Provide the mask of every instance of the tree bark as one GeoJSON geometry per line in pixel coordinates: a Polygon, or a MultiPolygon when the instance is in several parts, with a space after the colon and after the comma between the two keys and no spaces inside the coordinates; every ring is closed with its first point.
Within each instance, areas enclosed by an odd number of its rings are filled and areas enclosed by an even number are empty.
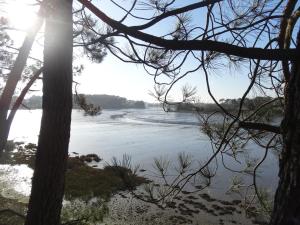
{"type": "MultiPolygon", "coordinates": [[[[41,28],[43,21],[42,17],[40,17],[38,17],[36,22],[33,26],[28,32],[22,45],[19,51],[19,53],[15,61],[12,69],[8,76],[8,79],[5,86],[0,99],[0,158],[2,152],[6,145],[8,135],[10,126],[8,126],[7,117],[12,98],[16,88],[17,84],[20,79],[25,66],[26,66],[26,62],[38,31],[41,28]]],[[[42,16],[42,13],[40,9],[39,15],[42,16]]]]}
{"type": "Polygon", "coordinates": [[[61,0],[57,1],[49,1],[53,10],[46,20],[44,54],[43,87],[43,113],[36,157],[35,168],[32,183],[32,188],[25,225],[58,225],[60,221],[60,215],[64,193],[65,175],[68,153],[68,146],[69,142],[72,104],[72,0],[61,0]]]}
{"type": "MultiPolygon", "coordinates": [[[[270,224],[273,225],[293,225],[300,224],[300,59],[291,63],[293,64],[290,78],[286,87],[285,102],[286,102],[284,120],[283,118],[282,127],[283,141],[284,145],[279,162],[279,184],[276,192],[273,211],[270,224]]],[[[297,48],[300,52],[300,32],[299,30],[297,40],[297,48]]]]}

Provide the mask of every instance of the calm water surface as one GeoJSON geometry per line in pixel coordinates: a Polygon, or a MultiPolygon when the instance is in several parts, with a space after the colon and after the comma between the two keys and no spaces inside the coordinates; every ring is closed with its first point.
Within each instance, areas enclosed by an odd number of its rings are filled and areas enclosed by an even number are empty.
{"type": "MultiPolygon", "coordinates": [[[[198,161],[205,161],[212,153],[211,145],[208,139],[199,129],[199,122],[195,114],[187,113],[167,113],[159,108],[144,109],[104,110],[101,115],[94,117],[84,116],[82,112],[77,110],[73,110],[72,117],[71,137],[69,151],[70,153],[75,152],[81,154],[96,153],[106,162],[110,162],[112,157],[122,158],[123,154],[129,154],[132,158],[133,164],[141,164],[143,168],[147,170],[148,175],[152,174],[153,168],[153,158],[161,156],[168,157],[174,164],[173,171],[175,166],[178,153],[183,152],[193,155],[194,164],[197,165],[198,161]]],[[[41,116],[41,110],[20,110],[17,114],[12,126],[9,138],[18,141],[30,142],[37,143],[41,116]]],[[[258,180],[260,184],[272,190],[276,189],[277,181],[277,158],[276,154],[270,153],[265,162],[261,165],[258,180]]],[[[226,190],[233,174],[221,166],[220,164],[217,175],[213,182],[213,189],[218,190],[226,190]]],[[[261,158],[265,151],[254,145],[247,146],[247,154],[240,157],[250,157],[261,158]]],[[[232,168],[241,168],[242,166],[238,163],[234,162],[229,158],[224,159],[232,168]]],[[[252,177],[246,176],[244,181],[249,181],[252,177]]]]}

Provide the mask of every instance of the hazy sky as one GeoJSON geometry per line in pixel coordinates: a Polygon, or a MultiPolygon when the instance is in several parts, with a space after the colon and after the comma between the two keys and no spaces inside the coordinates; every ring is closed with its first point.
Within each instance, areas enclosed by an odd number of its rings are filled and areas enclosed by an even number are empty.
{"type": "MultiPolygon", "coordinates": [[[[149,95],[149,91],[152,91],[155,83],[152,76],[148,75],[140,65],[131,64],[122,62],[111,55],[108,55],[102,63],[98,64],[89,62],[88,60],[84,60],[85,69],[81,75],[73,79],[80,82],[78,89],[81,93],[98,94],[110,94],[122,96],[134,100],[145,100],[152,103],[155,99],[149,95]]],[[[215,70],[210,78],[211,82],[211,88],[217,99],[224,98],[238,98],[246,88],[249,81],[246,74],[237,70],[231,70],[221,69],[219,70],[215,70]]],[[[176,85],[171,95],[175,99],[181,98],[181,87],[186,84],[197,87],[197,96],[199,96],[200,100],[206,102],[212,102],[208,94],[203,72],[200,70],[188,76],[176,85]]]]}
{"type": "MultiPolygon", "coordinates": [[[[85,58],[76,59],[86,67],[81,75],[73,79],[80,83],[77,90],[81,93],[90,94],[106,94],[117,95],[134,100],[144,100],[150,102],[155,102],[154,98],[149,95],[149,92],[153,90],[154,84],[153,78],[145,72],[142,66],[122,62],[113,56],[109,54],[102,63],[98,64],[91,62],[85,58]]],[[[242,69],[234,69],[230,70],[225,67],[220,67],[220,69],[214,70],[210,79],[212,92],[215,94],[216,99],[225,98],[239,98],[249,83],[247,76],[242,69]]],[[[203,71],[199,70],[188,76],[177,84],[170,95],[175,100],[180,99],[180,87],[186,84],[197,87],[197,95],[203,103],[212,101],[207,92],[203,71]]],[[[28,11],[24,10],[24,6],[18,2],[11,0],[9,1],[17,3],[10,8],[9,16],[12,22],[19,26],[23,27],[31,23],[33,19],[28,11]]],[[[116,19],[120,17],[120,12],[110,5],[107,0],[100,1],[103,10],[116,19]]],[[[167,21],[159,27],[155,28],[158,33],[169,28],[167,26],[173,26],[172,21],[167,21]]],[[[42,55],[42,49],[39,45],[35,45],[34,54],[38,55],[42,55]]],[[[186,68],[195,66],[195,62],[189,61],[185,64],[186,68]]],[[[193,16],[201,16],[201,11],[195,11],[193,16]]],[[[20,44],[22,39],[19,35],[17,42],[20,44]]],[[[196,1],[187,1],[191,3],[196,1]]],[[[128,22],[133,24],[133,21],[128,22]]]]}
{"type": "MultiPolygon", "coordinates": [[[[81,77],[75,79],[80,81],[81,84],[79,90],[84,93],[102,93],[119,95],[134,100],[145,100],[153,103],[155,99],[149,95],[149,91],[153,90],[154,82],[153,77],[152,77],[146,73],[142,66],[138,65],[125,63],[119,60],[112,55],[108,55],[101,64],[95,64],[85,61],[85,69],[81,77]]],[[[239,98],[249,83],[248,77],[243,71],[242,69],[230,69],[226,66],[213,71],[212,75],[210,79],[211,83],[211,88],[217,99],[224,98],[239,98]]],[[[181,87],[186,84],[197,87],[197,96],[204,102],[210,102],[212,101],[208,94],[203,72],[199,70],[188,76],[176,85],[170,95],[175,100],[181,99],[181,87]]],[[[104,12],[115,19],[120,19],[124,14],[106,0],[98,1],[98,3],[104,12]]],[[[151,31],[158,33],[166,32],[171,27],[175,25],[174,22],[169,20],[157,27],[154,27],[151,31]]],[[[184,64],[186,68],[192,68],[196,66],[194,61],[188,61],[184,64]]],[[[203,19],[201,10],[195,10],[192,16],[203,19]]],[[[182,4],[189,4],[197,1],[187,0],[185,1],[181,1],[182,4]]],[[[121,1],[123,6],[128,8],[131,6],[125,4],[132,1],[121,1]]],[[[137,22],[133,20],[126,21],[124,22],[131,25],[137,22]]]]}

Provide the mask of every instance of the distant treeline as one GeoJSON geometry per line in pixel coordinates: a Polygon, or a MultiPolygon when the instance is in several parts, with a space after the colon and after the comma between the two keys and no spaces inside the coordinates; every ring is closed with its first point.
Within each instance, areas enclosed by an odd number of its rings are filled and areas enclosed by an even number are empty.
{"type": "MultiPolygon", "coordinates": [[[[86,98],[87,103],[94,104],[95,106],[99,106],[103,109],[114,109],[133,108],[145,108],[145,102],[141,101],[137,101],[129,100],[123,97],[111,95],[85,95],[85,100],[86,98]]],[[[29,98],[24,100],[23,103],[24,107],[27,107],[33,109],[38,109],[42,108],[42,97],[40,96],[33,96],[29,98]]],[[[75,99],[75,95],[74,97],[73,107],[74,109],[78,109],[80,108],[76,102],[75,99]]]]}
{"type": "MultiPolygon", "coordinates": [[[[259,97],[251,98],[245,98],[242,108],[243,111],[251,111],[255,110],[260,106],[264,104],[272,101],[272,103],[268,104],[262,111],[268,110],[269,112],[271,108],[272,113],[278,115],[282,114],[282,107],[279,100],[273,101],[274,99],[275,98],[269,97],[265,97],[257,96],[259,97]]],[[[189,111],[195,111],[196,109],[201,112],[209,112],[220,111],[220,109],[216,104],[212,103],[199,103],[195,104],[187,103],[181,103],[170,106],[170,111],[184,112],[189,111]]],[[[241,101],[241,97],[237,99],[221,99],[219,100],[219,104],[225,109],[231,112],[233,112],[239,110],[240,105],[241,101]]]]}

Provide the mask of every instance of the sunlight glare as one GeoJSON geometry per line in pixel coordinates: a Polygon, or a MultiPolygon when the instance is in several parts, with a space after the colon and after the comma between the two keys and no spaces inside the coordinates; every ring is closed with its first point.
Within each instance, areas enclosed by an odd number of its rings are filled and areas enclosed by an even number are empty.
{"type": "Polygon", "coordinates": [[[6,11],[8,18],[9,21],[14,28],[24,30],[28,29],[33,23],[36,17],[37,17],[36,12],[36,7],[35,7],[29,4],[31,3],[32,5],[32,1],[9,1],[7,4],[6,11]]]}

